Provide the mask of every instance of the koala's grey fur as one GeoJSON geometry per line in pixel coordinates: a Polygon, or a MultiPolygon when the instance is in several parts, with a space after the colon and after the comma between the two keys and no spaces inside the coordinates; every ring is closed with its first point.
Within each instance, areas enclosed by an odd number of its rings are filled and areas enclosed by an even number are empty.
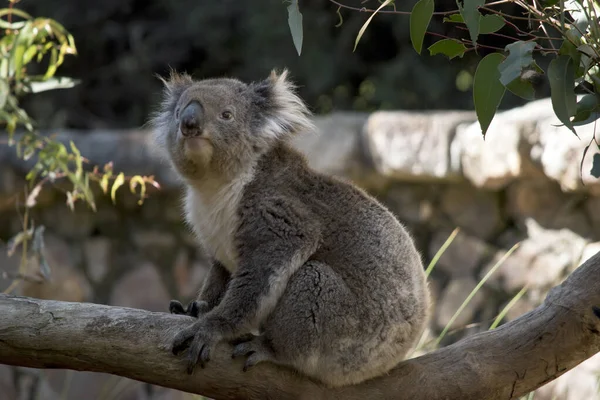
{"type": "Polygon", "coordinates": [[[233,356],[246,356],[245,369],[264,361],[292,368],[331,387],[357,383],[385,373],[401,361],[416,344],[428,320],[430,300],[421,258],[404,226],[382,205],[358,187],[310,169],[304,157],[285,141],[295,133],[312,129],[309,110],[295,92],[285,70],[260,82],[248,84],[229,78],[194,81],[189,75],[173,73],[165,85],[163,104],[151,120],[156,144],[186,184],[185,216],[206,252],[213,257],[214,262],[197,300],[184,309],[178,301],[171,301],[171,312],[198,316],[198,321],[177,335],[172,346],[175,354],[189,347],[188,372],[199,362],[203,368],[215,343],[224,340],[234,343],[233,356]]]}

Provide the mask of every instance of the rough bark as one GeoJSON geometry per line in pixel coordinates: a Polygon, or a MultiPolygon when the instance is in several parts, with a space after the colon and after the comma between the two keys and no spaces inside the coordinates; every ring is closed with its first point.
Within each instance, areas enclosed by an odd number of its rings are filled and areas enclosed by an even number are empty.
{"type": "Polygon", "coordinates": [[[262,364],[244,374],[241,360],[231,360],[228,344],[219,345],[213,358],[205,369],[198,368],[192,377],[186,375],[184,361],[172,355],[167,349],[172,335],[193,320],[188,317],[94,304],[70,303],[0,295],[0,363],[39,368],[59,368],[104,372],[211,397],[215,399],[427,399],[513,399],[525,394],[560,376],[600,350],[600,252],[573,272],[562,284],[552,289],[542,305],[530,312],[494,330],[473,335],[454,344],[417,358],[404,361],[387,375],[358,385],[336,390],[328,390],[290,371],[262,364]]]}

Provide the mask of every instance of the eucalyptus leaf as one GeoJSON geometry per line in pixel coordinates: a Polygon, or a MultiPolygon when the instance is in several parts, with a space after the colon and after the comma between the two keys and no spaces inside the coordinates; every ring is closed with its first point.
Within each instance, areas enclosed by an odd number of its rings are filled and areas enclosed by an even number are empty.
{"type": "Polygon", "coordinates": [[[536,43],[532,41],[517,41],[506,46],[506,50],[510,53],[499,67],[500,75],[500,82],[506,86],[521,76],[522,70],[534,64],[532,52],[536,45],[536,43]]]}
{"type": "Polygon", "coordinates": [[[377,9],[376,11],[371,14],[371,15],[363,25],[359,31],[355,40],[355,43],[353,51],[355,51],[358,44],[366,29],[377,12],[378,12],[383,8],[392,2],[394,0],[385,0],[377,9]]]}
{"type": "Polygon", "coordinates": [[[598,94],[586,94],[581,97],[576,106],[576,111],[574,117],[571,122],[575,125],[574,126],[587,124],[598,118],[596,114],[594,117],[596,118],[592,118],[592,113],[599,114],[600,112],[600,99],[598,94]]]}
{"type": "Polygon", "coordinates": [[[424,38],[426,32],[434,12],[434,0],[419,0],[414,6],[410,15],[410,36],[413,47],[418,54],[421,54],[422,46],[424,38]]]}
{"type": "Polygon", "coordinates": [[[483,6],[486,0],[463,0],[461,5],[461,0],[456,0],[456,3],[459,9],[459,11],[469,31],[471,40],[474,45],[477,41],[479,34],[480,21],[481,15],[477,7],[483,6]]]}
{"type": "Polygon", "coordinates": [[[574,19],[574,24],[577,28],[579,32],[585,33],[589,25],[589,21],[584,8],[580,0],[565,0],[564,3],[565,11],[568,11],[574,19]]]}
{"type": "Polygon", "coordinates": [[[577,136],[577,134],[571,122],[570,118],[575,115],[577,108],[576,96],[574,90],[574,69],[573,62],[570,56],[565,55],[561,55],[550,61],[548,69],[548,76],[551,93],[551,100],[554,112],[559,120],[577,136]]]}
{"type": "Polygon", "coordinates": [[[467,49],[464,44],[454,39],[443,39],[438,41],[432,45],[428,48],[430,55],[442,54],[446,55],[450,60],[458,56],[462,58],[467,49]]]}
{"type": "Polygon", "coordinates": [[[484,138],[505,93],[506,88],[500,81],[500,73],[498,69],[499,66],[505,58],[501,53],[490,53],[481,60],[478,65],[474,76],[473,87],[473,98],[477,117],[481,127],[484,138]]]}
{"type": "Polygon", "coordinates": [[[118,188],[124,184],[124,176],[123,172],[122,172],[117,175],[117,176],[114,182],[113,183],[111,190],[111,198],[114,204],[116,201],[116,192],[118,188]]]}
{"type": "Polygon", "coordinates": [[[3,17],[9,15],[15,15],[25,19],[32,19],[32,16],[28,13],[19,9],[13,8],[2,8],[4,9],[0,9],[0,17],[3,17]]]}
{"type": "Polygon", "coordinates": [[[544,72],[538,64],[534,61],[527,69],[523,70],[520,76],[509,83],[506,87],[509,91],[518,96],[524,99],[529,100],[535,100],[535,88],[530,78],[534,74],[544,74],[544,72]]]}
{"type": "Polygon", "coordinates": [[[8,82],[4,79],[0,79],[0,110],[3,110],[7,102],[7,100],[9,93],[9,87],[8,82]]]}
{"type": "Polygon", "coordinates": [[[443,22],[460,23],[464,23],[464,20],[461,14],[452,14],[448,16],[443,18],[443,22]]]}
{"type": "Polygon", "coordinates": [[[499,15],[495,14],[489,14],[487,15],[481,16],[480,20],[479,31],[480,34],[487,34],[496,32],[501,29],[505,25],[505,21],[503,17],[499,15]]]}
{"type": "Polygon", "coordinates": [[[299,9],[298,0],[291,0],[291,4],[287,7],[288,15],[288,23],[292,37],[294,45],[296,49],[299,56],[301,55],[301,52],[303,40],[303,29],[302,25],[303,17],[299,9]]]}
{"type": "Polygon", "coordinates": [[[37,82],[35,81],[27,83],[32,94],[33,93],[37,93],[49,90],[62,89],[72,88],[81,82],[79,80],[66,77],[52,77],[42,81],[37,82]]]}

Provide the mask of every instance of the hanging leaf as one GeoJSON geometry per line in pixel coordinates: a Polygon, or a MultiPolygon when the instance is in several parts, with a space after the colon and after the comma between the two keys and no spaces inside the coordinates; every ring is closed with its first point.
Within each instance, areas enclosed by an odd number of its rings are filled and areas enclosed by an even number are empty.
{"type": "Polygon", "coordinates": [[[500,83],[500,73],[497,68],[505,58],[501,53],[491,53],[484,57],[479,63],[474,76],[473,87],[473,98],[477,117],[481,127],[484,138],[491,122],[504,95],[505,91],[505,86],[500,83]]]}
{"type": "Polygon", "coordinates": [[[443,22],[460,23],[464,23],[464,20],[461,14],[450,14],[452,15],[443,18],[443,22]]]}
{"type": "Polygon", "coordinates": [[[9,87],[8,82],[4,79],[0,79],[0,110],[3,109],[7,101],[7,99],[9,95],[9,87]]]}
{"type": "Polygon", "coordinates": [[[143,204],[143,200],[145,197],[146,190],[145,181],[143,177],[139,175],[136,175],[131,178],[130,183],[130,190],[132,194],[135,194],[135,189],[139,183],[140,187],[140,200],[138,201],[138,205],[142,205],[143,204]]]}
{"type": "Polygon", "coordinates": [[[26,207],[30,208],[34,207],[37,202],[36,201],[37,198],[42,188],[43,181],[37,184],[27,197],[26,202],[26,207]]]}
{"type": "Polygon", "coordinates": [[[303,17],[299,9],[298,0],[291,0],[291,4],[287,7],[288,15],[288,23],[292,37],[294,45],[296,49],[299,56],[300,56],[302,47],[303,39],[303,29],[302,25],[303,17]]]}
{"type": "Polygon", "coordinates": [[[430,55],[442,54],[446,55],[450,60],[458,56],[462,58],[467,49],[465,45],[457,40],[453,39],[443,39],[438,41],[432,45],[428,48],[430,55]]]}
{"type": "Polygon", "coordinates": [[[574,90],[574,67],[571,57],[566,55],[561,55],[552,60],[549,64],[548,71],[548,77],[550,86],[552,107],[559,120],[577,136],[577,134],[570,120],[571,117],[575,115],[577,108],[576,96],[574,90]]]}
{"type": "Polygon", "coordinates": [[[574,20],[574,24],[579,32],[585,33],[589,25],[589,22],[586,11],[583,6],[581,0],[564,0],[564,10],[569,12],[574,20]]]}
{"type": "Polygon", "coordinates": [[[483,6],[486,0],[464,0],[462,4],[461,4],[460,0],[456,0],[456,3],[459,9],[459,11],[469,31],[470,37],[474,46],[476,43],[479,35],[479,31],[480,21],[481,15],[477,7],[483,6]]]}
{"type": "Polygon", "coordinates": [[[573,126],[582,125],[591,122],[598,117],[591,119],[592,113],[600,114],[600,104],[599,95],[595,94],[584,94],[581,98],[577,103],[575,115],[571,122],[575,125],[573,126]]]}
{"type": "Polygon", "coordinates": [[[532,52],[537,43],[533,42],[517,41],[506,46],[506,49],[509,53],[504,62],[498,67],[501,74],[500,81],[505,86],[509,84],[521,76],[522,71],[526,68],[531,66],[534,62],[532,55],[532,52]]]}
{"type": "Polygon", "coordinates": [[[124,175],[122,171],[117,177],[113,183],[113,185],[111,191],[111,198],[114,204],[116,203],[116,192],[118,188],[124,184],[124,175]]]}
{"type": "Polygon", "coordinates": [[[481,16],[479,26],[479,34],[486,34],[493,33],[501,29],[505,25],[505,21],[503,17],[499,15],[495,14],[491,14],[487,15],[481,16]]]}
{"type": "Polygon", "coordinates": [[[31,93],[37,93],[50,90],[63,89],[71,88],[75,86],[80,83],[80,80],[64,77],[52,77],[40,82],[33,81],[29,82],[28,86],[31,93]]]}
{"type": "Polygon", "coordinates": [[[34,230],[31,251],[34,256],[37,260],[40,273],[46,280],[50,279],[51,273],[50,266],[47,261],[44,252],[44,236],[45,226],[41,225],[34,230]]]}
{"type": "Polygon", "coordinates": [[[376,11],[371,14],[371,15],[363,25],[359,31],[359,32],[355,40],[355,44],[354,47],[353,52],[355,51],[359,41],[362,36],[366,30],[367,26],[368,26],[375,15],[378,12],[383,8],[392,2],[394,0],[385,0],[377,9],[376,11]]]}
{"type": "Polygon", "coordinates": [[[413,47],[418,54],[421,54],[421,51],[424,38],[426,32],[434,12],[434,0],[419,0],[414,6],[410,15],[410,37],[413,47]]]}
{"type": "Polygon", "coordinates": [[[518,96],[524,99],[529,100],[535,100],[535,88],[532,80],[535,76],[544,74],[544,71],[534,61],[532,65],[527,69],[523,70],[520,76],[509,83],[506,87],[509,91],[518,96]]]}

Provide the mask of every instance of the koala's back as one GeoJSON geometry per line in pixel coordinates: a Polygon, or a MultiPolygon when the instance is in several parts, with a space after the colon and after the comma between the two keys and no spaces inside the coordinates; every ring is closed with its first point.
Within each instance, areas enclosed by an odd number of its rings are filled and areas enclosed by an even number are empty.
{"type": "MultiPolygon", "coordinates": [[[[243,203],[245,210],[257,210],[269,203],[276,204],[283,210],[281,217],[305,226],[298,234],[319,236],[319,243],[307,262],[291,278],[282,297],[274,311],[263,325],[267,340],[285,360],[294,360],[292,366],[331,385],[350,384],[384,373],[401,361],[418,340],[424,329],[429,309],[429,296],[421,259],[407,231],[389,211],[365,192],[350,184],[314,171],[307,166],[304,157],[283,143],[262,158],[256,167],[254,180],[246,187],[243,203]]],[[[260,235],[261,229],[247,227],[248,235],[260,235]]]]}

